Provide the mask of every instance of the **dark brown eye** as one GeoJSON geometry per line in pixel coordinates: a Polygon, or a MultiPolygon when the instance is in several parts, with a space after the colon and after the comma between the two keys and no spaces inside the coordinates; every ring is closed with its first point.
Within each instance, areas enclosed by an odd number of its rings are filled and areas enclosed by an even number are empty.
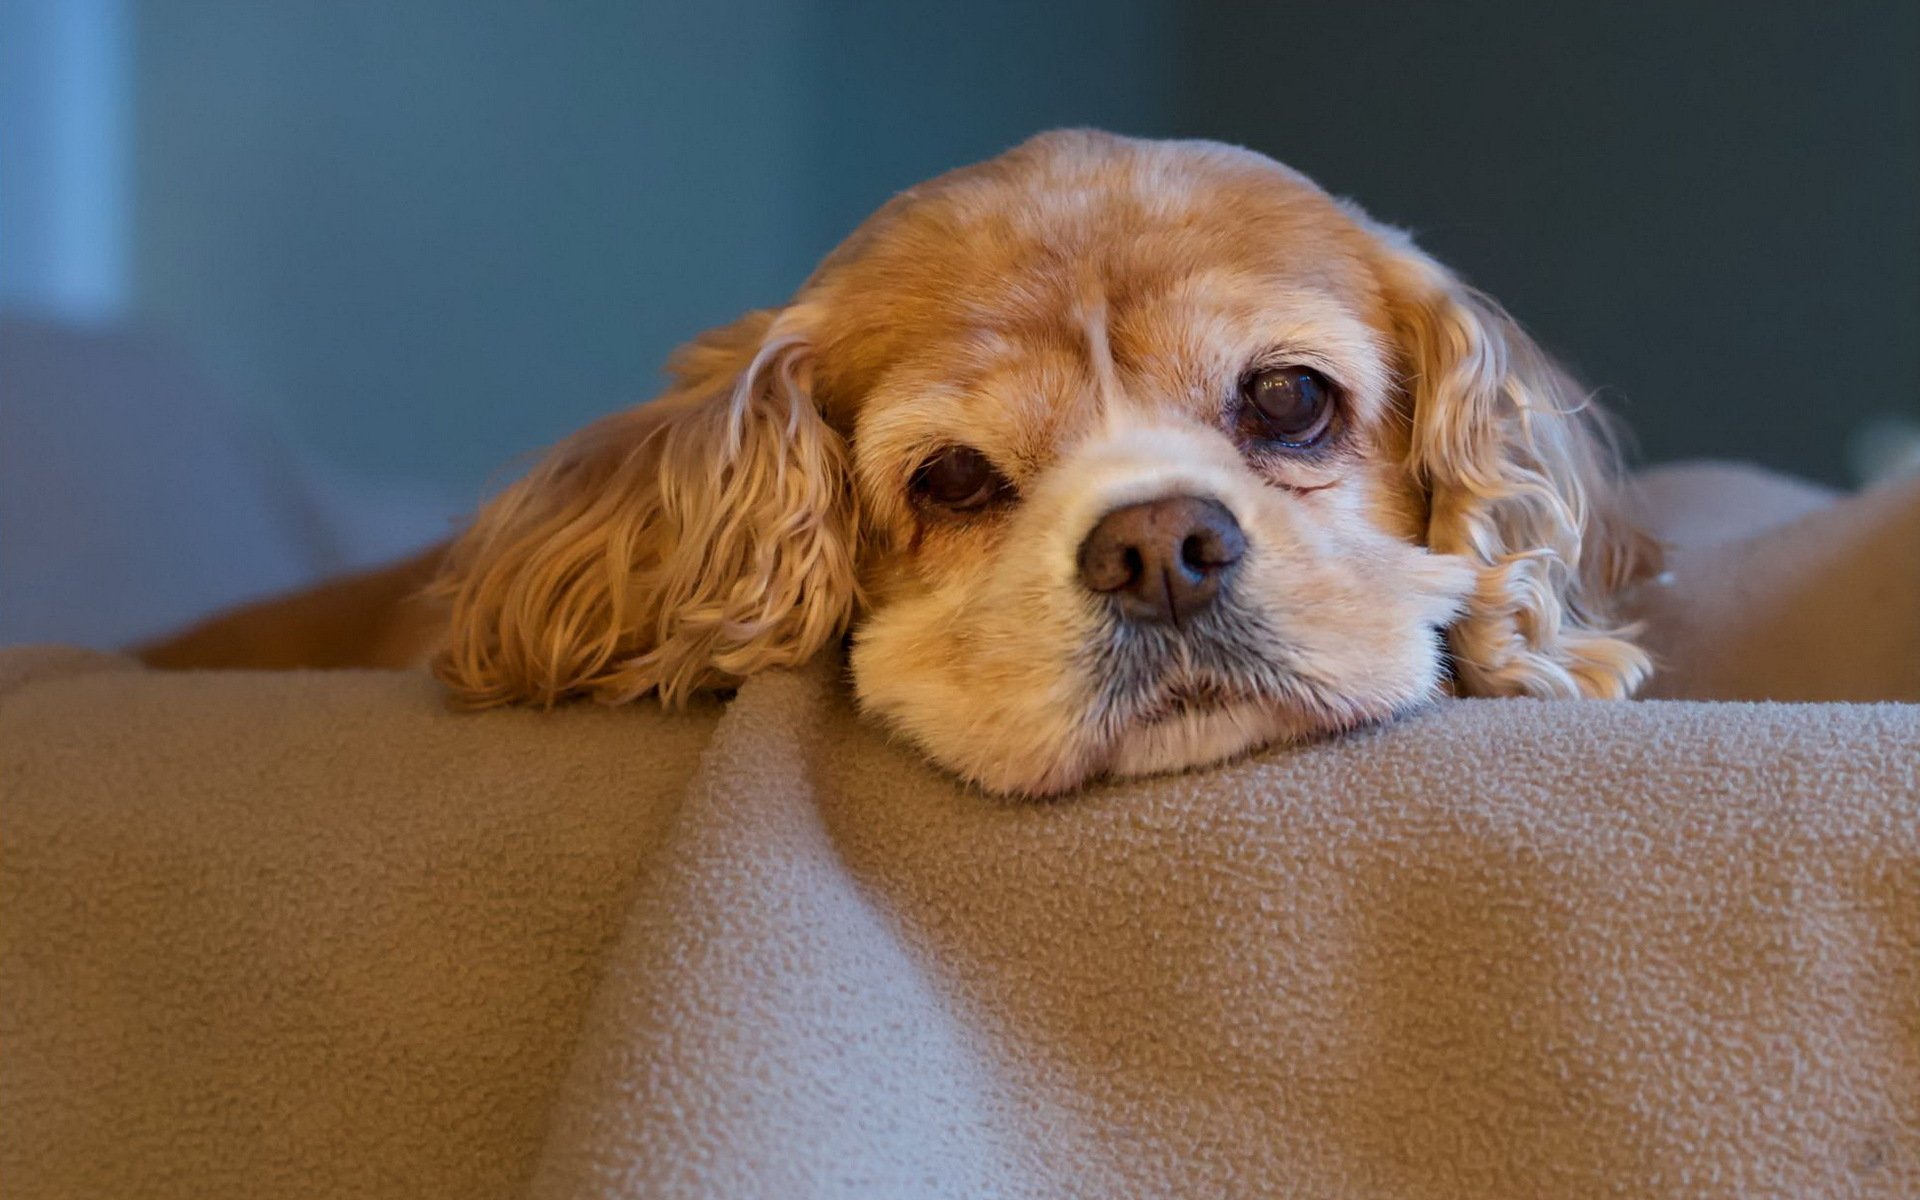
{"type": "Polygon", "coordinates": [[[964,446],[948,446],[934,453],[916,470],[911,481],[911,490],[916,497],[944,508],[956,511],[970,511],[984,507],[1010,493],[1013,486],[980,451],[964,446]]]}
{"type": "Polygon", "coordinates": [[[1303,366],[1277,366],[1253,372],[1242,384],[1243,411],[1241,420],[1249,435],[1297,449],[1313,445],[1323,437],[1331,425],[1335,409],[1333,385],[1320,372],[1303,366]]]}

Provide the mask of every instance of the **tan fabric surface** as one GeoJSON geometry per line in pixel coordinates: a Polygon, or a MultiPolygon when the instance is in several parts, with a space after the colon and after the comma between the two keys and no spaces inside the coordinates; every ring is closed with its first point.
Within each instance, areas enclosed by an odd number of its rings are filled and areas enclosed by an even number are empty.
{"type": "Polygon", "coordinates": [[[1,702],[0,1177],[9,1196],[423,1196],[587,1195],[1582,1195],[1912,1195],[1920,1185],[1920,708],[1455,702],[1388,729],[1186,777],[1099,788],[1066,803],[1014,806],[965,792],[855,721],[825,670],[753,681],[719,721],[632,710],[450,716],[409,676],[187,676],[100,672],[29,685],[1,702]]]}
{"type": "MultiPolygon", "coordinates": [[[[503,1196],[517,1194],[540,1143],[549,1101],[569,1062],[581,1011],[638,878],[692,769],[714,717],[667,718],[654,709],[451,716],[426,678],[403,675],[165,675],[75,654],[76,677],[30,685],[0,699],[0,1197],[503,1196]]],[[[4,651],[0,665],[48,659],[46,651],[4,651]]]]}
{"type": "Polygon", "coordinates": [[[1638,500],[1639,517],[1669,544],[1683,548],[1739,542],[1776,529],[1839,500],[1841,495],[1823,486],[1747,464],[1706,460],[1664,464],[1639,473],[1633,481],[1633,497],[1638,500]]]}
{"type": "MultiPolygon", "coordinates": [[[[163,675],[112,657],[46,648],[0,652],[0,1196],[590,1196],[1913,1196],[1920,1193],[1920,706],[1455,701],[1389,728],[1175,778],[1101,787],[1056,804],[1006,804],[965,791],[854,719],[832,666],[753,680],[728,707],[448,714],[427,680],[398,673],[163,675]]],[[[1816,561],[1854,590],[1841,634],[1901,637],[1900,614],[1860,601],[1872,579],[1899,603],[1913,501],[1891,490],[1838,503],[1774,490],[1699,516],[1666,599],[1680,667],[1719,687],[1717,643],[1777,599],[1818,615],[1801,591],[1753,586],[1741,621],[1706,619],[1764,565],[1816,561]]],[[[1829,685],[1831,661],[1775,654],[1770,687],[1829,685]]],[[[1851,655],[1877,681],[1887,656],[1851,655]]]]}
{"type": "Polygon", "coordinates": [[[1807,486],[1754,472],[1696,468],[1656,479],[1657,523],[1676,544],[1668,579],[1642,589],[1638,607],[1658,667],[1647,697],[1810,701],[1851,700],[1920,701],[1920,478],[1912,478],[1828,504],[1807,486]]]}

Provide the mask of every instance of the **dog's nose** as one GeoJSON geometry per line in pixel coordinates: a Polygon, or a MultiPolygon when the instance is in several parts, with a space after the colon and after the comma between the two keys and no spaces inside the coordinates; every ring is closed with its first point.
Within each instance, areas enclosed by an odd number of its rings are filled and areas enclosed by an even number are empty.
{"type": "Polygon", "coordinates": [[[1190,496],[1174,496],[1118,508],[1104,515],[1079,548],[1078,563],[1081,580],[1091,592],[1112,595],[1123,613],[1134,620],[1181,624],[1213,603],[1232,567],[1247,549],[1244,534],[1230,511],[1217,501],[1190,496]]]}

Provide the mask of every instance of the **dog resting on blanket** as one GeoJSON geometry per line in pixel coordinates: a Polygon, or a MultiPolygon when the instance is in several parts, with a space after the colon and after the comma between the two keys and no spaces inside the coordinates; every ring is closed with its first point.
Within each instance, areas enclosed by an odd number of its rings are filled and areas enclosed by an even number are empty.
{"type": "Polygon", "coordinates": [[[898,195],[831,253],[788,303],[703,335],[676,356],[665,396],[605,418],[562,443],[449,545],[385,573],[221,618],[145,653],[152,665],[398,665],[425,660],[464,705],[684,698],[770,668],[797,665],[851,632],[850,677],[861,707],[953,770],[995,791],[1052,794],[1095,776],[1164,772],[1390,717],[1446,693],[1621,698],[1636,690],[1650,663],[1614,614],[1619,593],[1654,567],[1655,546],[1616,510],[1614,461],[1598,415],[1579,389],[1501,310],[1395,232],[1288,169],[1241,148],[1056,132],[898,195]]]}

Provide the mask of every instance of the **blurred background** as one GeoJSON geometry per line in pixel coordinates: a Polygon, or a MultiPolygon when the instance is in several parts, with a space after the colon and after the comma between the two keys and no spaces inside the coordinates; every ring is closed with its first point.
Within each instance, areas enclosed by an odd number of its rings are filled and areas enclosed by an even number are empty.
{"type": "Polygon", "coordinates": [[[895,190],[1056,125],[1237,141],[1283,159],[1397,224],[1504,303],[1628,419],[1642,460],[1741,458],[1844,487],[1890,467],[1920,421],[1920,11],[1912,0],[1394,3],[1064,0],[1049,3],[718,0],[677,4],[572,0],[0,0],[0,639],[120,645],[225,605],[393,555],[437,537],[538,447],[655,389],[666,352],[701,329],[785,297],[823,253],[895,190]]]}

